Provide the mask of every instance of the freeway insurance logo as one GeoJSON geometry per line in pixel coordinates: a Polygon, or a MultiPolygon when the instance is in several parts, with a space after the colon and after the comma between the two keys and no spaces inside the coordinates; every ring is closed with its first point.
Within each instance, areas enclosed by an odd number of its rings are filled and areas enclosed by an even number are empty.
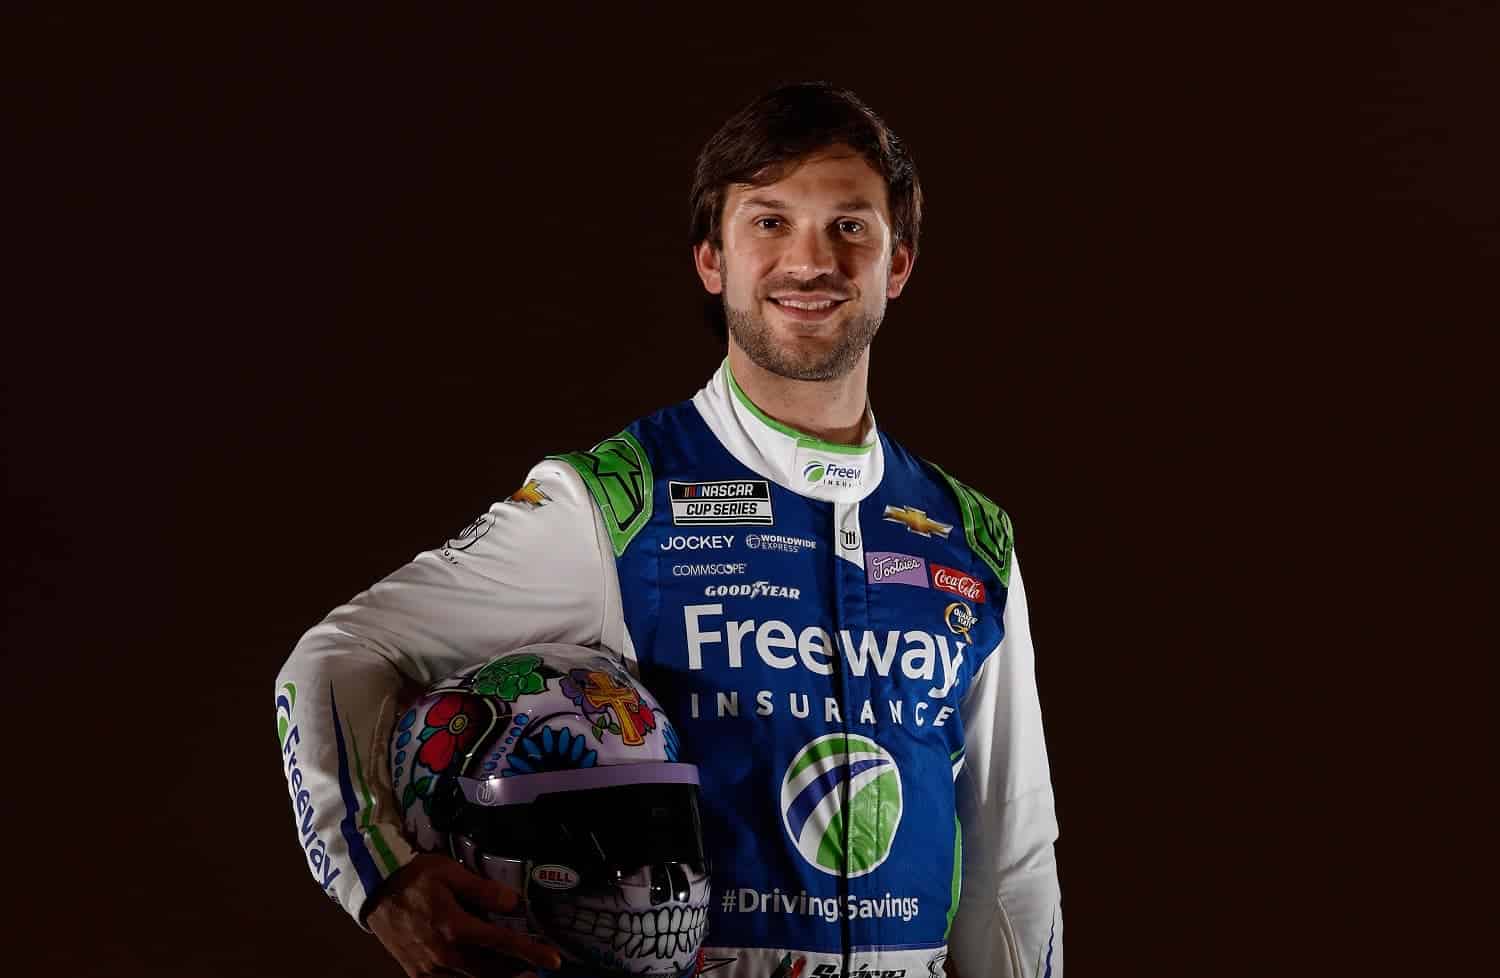
{"type": "Polygon", "coordinates": [[[891,755],[868,737],[836,733],[817,738],[802,748],[790,763],[783,780],[780,801],[784,827],[799,852],[811,865],[833,876],[845,871],[847,839],[847,874],[851,879],[871,872],[887,859],[902,815],[903,805],[900,773],[891,755]]]}

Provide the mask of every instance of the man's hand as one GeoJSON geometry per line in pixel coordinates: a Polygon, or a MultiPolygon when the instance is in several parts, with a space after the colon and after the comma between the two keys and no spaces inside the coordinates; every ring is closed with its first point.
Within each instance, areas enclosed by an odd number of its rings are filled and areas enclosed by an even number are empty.
{"type": "Polygon", "coordinates": [[[455,861],[433,854],[420,854],[390,878],[380,890],[365,921],[410,978],[431,978],[435,976],[479,976],[480,961],[494,959],[496,953],[546,968],[558,968],[561,959],[556,949],[479,917],[466,908],[504,913],[513,911],[520,895],[500,883],[479,877],[455,861]]]}

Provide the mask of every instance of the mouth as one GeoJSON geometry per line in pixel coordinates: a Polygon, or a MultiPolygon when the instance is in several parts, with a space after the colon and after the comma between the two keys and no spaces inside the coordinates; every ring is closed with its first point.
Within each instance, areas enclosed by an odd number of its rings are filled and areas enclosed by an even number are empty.
{"type": "Polygon", "coordinates": [[[652,955],[659,958],[669,958],[676,954],[696,950],[702,939],[706,915],[706,907],[677,907],[640,912],[577,909],[572,916],[559,922],[564,929],[602,944],[607,944],[623,955],[635,956],[652,955]]]}
{"type": "Polygon", "coordinates": [[[818,322],[828,319],[848,300],[829,297],[798,297],[789,295],[781,297],[768,297],[768,301],[787,317],[800,322],[818,322]]]}

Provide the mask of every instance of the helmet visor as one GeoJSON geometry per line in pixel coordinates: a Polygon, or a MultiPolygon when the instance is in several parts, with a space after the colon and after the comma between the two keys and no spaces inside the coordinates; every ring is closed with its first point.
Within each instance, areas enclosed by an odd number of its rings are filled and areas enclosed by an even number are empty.
{"type": "Polygon", "coordinates": [[[460,788],[469,803],[461,806],[454,829],[472,838],[482,851],[500,857],[571,865],[586,876],[627,874],[645,865],[680,861],[708,873],[703,843],[696,767],[684,763],[651,763],[497,779],[460,779],[460,788]]]}

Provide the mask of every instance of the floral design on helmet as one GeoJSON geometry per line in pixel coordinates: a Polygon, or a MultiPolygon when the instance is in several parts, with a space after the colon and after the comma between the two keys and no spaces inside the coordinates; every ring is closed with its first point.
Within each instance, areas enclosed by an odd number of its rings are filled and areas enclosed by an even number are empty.
{"type": "Polygon", "coordinates": [[[504,656],[491,661],[474,675],[472,688],[477,694],[496,696],[508,703],[512,703],[521,695],[543,692],[546,682],[537,669],[543,663],[539,656],[525,653],[504,656]]]}
{"type": "Polygon", "coordinates": [[[597,752],[587,748],[586,738],[565,728],[543,727],[540,732],[523,738],[508,758],[509,766],[500,772],[502,777],[594,767],[597,761],[597,752]]]}
{"type": "Polygon", "coordinates": [[[431,770],[440,773],[446,771],[456,757],[461,757],[487,727],[489,718],[484,704],[461,693],[445,693],[433,704],[424,718],[425,726],[417,738],[423,743],[416,754],[416,761],[431,770]]]}

